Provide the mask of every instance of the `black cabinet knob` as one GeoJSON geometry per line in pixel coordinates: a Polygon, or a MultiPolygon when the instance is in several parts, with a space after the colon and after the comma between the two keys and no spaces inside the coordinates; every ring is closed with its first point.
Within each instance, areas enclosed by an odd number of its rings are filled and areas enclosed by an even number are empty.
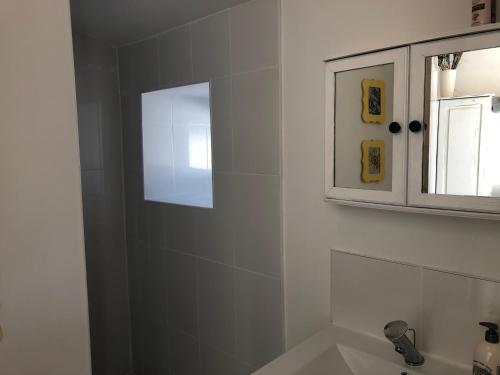
{"type": "Polygon", "coordinates": [[[411,122],[410,122],[409,126],[409,130],[414,133],[415,133],[419,132],[422,128],[422,126],[420,122],[415,120],[411,122]]]}
{"type": "Polygon", "coordinates": [[[401,126],[400,124],[396,122],[392,122],[389,126],[389,131],[394,134],[396,134],[400,132],[401,130],[401,126]]]}

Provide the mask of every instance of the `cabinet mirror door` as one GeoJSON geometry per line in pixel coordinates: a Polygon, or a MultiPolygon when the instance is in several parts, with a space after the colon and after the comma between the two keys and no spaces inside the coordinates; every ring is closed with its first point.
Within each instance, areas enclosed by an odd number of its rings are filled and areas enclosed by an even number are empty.
{"type": "Polygon", "coordinates": [[[408,48],[401,48],[392,50],[347,58],[326,63],[326,127],[325,188],[327,198],[405,205],[406,140],[407,122],[406,116],[407,106],[407,78],[408,48]]]}
{"type": "Polygon", "coordinates": [[[415,206],[489,212],[500,212],[500,33],[496,32],[434,42],[412,46],[411,57],[409,157],[409,204],[415,206]]]}

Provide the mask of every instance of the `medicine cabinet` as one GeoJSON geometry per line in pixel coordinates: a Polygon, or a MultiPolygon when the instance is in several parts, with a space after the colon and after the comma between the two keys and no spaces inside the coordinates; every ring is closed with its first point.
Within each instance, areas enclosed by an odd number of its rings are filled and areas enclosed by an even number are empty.
{"type": "Polygon", "coordinates": [[[330,60],[326,65],[325,197],[342,204],[460,216],[472,216],[500,219],[500,31],[477,33],[471,32],[467,35],[440,38],[432,41],[412,43],[402,47],[330,60]]]}

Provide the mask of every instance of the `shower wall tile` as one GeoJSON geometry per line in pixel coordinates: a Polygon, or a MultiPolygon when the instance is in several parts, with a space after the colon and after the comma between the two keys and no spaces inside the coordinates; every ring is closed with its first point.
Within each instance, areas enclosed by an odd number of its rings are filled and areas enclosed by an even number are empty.
{"type": "Polygon", "coordinates": [[[253,366],[260,367],[274,359],[283,352],[282,307],[282,293],[280,280],[237,269],[235,274],[236,294],[237,338],[236,351],[238,360],[253,366]]]}
{"type": "Polygon", "coordinates": [[[168,324],[170,328],[181,330],[193,336],[198,337],[198,331],[197,274],[197,268],[196,259],[191,256],[169,251],[167,257],[168,297],[168,324]]]}
{"type": "Polygon", "coordinates": [[[181,331],[171,330],[169,336],[169,351],[170,373],[177,375],[203,375],[200,371],[200,366],[199,343],[195,338],[181,331]]]}
{"type": "Polygon", "coordinates": [[[74,59],[76,70],[86,69],[90,66],[98,67],[102,70],[108,72],[117,72],[116,49],[92,38],[78,33],[74,33],[73,36],[74,59]]]}
{"type": "Polygon", "coordinates": [[[124,168],[127,169],[142,170],[142,140],[141,117],[141,95],[135,92],[134,94],[122,95],[121,99],[122,105],[121,109],[122,113],[123,143],[123,158],[124,168]]]}
{"type": "Polygon", "coordinates": [[[148,232],[147,224],[148,216],[148,205],[144,201],[142,176],[142,172],[137,170],[125,170],[124,174],[125,188],[126,220],[127,239],[139,239],[145,241],[149,240],[148,239],[147,231],[148,232]]]}
{"type": "Polygon", "coordinates": [[[116,49],[85,36],[74,34],[74,54],[81,164],[86,258],[93,375],[122,374],[130,372],[130,352],[131,338],[127,259],[127,251],[125,239],[124,196],[124,184],[122,166],[122,142],[118,72],[116,49]]]}
{"type": "Polygon", "coordinates": [[[235,342],[235,309],[234,286],[234,269],[230,267],[207,261],[199,260],[199,275],[198,279],[199,301],[200,337],[200,341],[228,353],[234,352],[235,342]]]}
{"type": "Polygon", "coordinates": [[[151,323],[159,325],[168,342],[170,374],[250,374],[252,370],[279,355],[283,349],[283,331],[281,276],[280,173],[278,35],[279,16],[277,0],[252,0],[245,4],[164,32],[145,41],[120,49],[119,55],[122,98],[123,144],[125,183],[127,239],[129,247],[137,242],[150,249],[142,255],[148,261],[139,261],[140,253],[136,251],[129,266],[140,287],[131,282],[131,299],[135,307],[132,319],[132,331],[136,332],[132,350],[136,375],[154,361],[154,353],[144,349],[151,323]],[[140,92],[205,80],[211,81],[212,145],[214,179],[214,209],[206,209],[144,201],[143,191],[140,92]],[[166,299],[161,297],[166,289],[166,299]]]}
{"type": "Polygon", "coordinates": [[[234,168],[236,172],[279,175],[279,76],[278,69],[268,69],[250,73],[234,76],[232,82],[232,106],[234,141],[234,168]]]}
{"type": "Polygon", "coordinates": [[[231,26],[232,68],[233,73],[237,73],[255,70],[278,65],[279,61],[279,17],[279,0],[254,0],[231,9],[231,26]]]}
{"type": "Polygon", "coordinates": [[[228,77],[214,79],[211,81],[212,111],[212,130],[213,146],[212,150],[213,156],[213,167],[215,171],[230,172],[233,170],[233,134],[231,108],[231,78],[228,77]]]}
{"type": "Polygon", "coordinates": [[[150,321],[147,319],[145,307],[148,303],[146,289],[146,283],[149,270],[148,268],[150,263],[149,248],[147,244],[141,241],[135,239],[127,241],[129,278],[130,303],[131,321],[131,331],[133,362],[133,370],[136,375],[144,374],[145,362],[148,357],[148,351],[147,342],[150,330],[150,321]]]}
{"type": "Polygon", "coordinates": [[[201,347],[201,366],[204,375],[250,375],[255,369],[238,361],[235,357],[229,355],[218,350],[202,344],[201,347]]]}
{"type": "Polygon", "coordinates": [[[165,246],[171,249],[187,253],[194,254],[196,253],[195,242],[195,235],[196,231],[195,224],[195,215],[201,209],[191,207],[176,205],[164,205],[165,213],[164,217],[166,220],[164,223],[164,227],[167,231],[167,236],[165,246]]]}
{"type": "Polygon", "coordinates": [[[235,222],[236,242],[235,246],[236,264],[241,267],[273,276],[280,277],[281,271],[280,218],[280,182],[278,176],[246,175],[235,175],[234,189],[235,193],[235,222]]]}
{"type": "Polygon", "coordinates": [[[195,225],[195,217],[199,209],[191,207],[168,204],[149,202],[148,204],[150,208],[149,212],[150,234],[150,241],[153,245],[191,254],[196,254],[195,237],[196,230],[195,225]]]}
{"type": "Polygon", "coordinates": [[[99,98],[93,97],[78,96],[78,114],[79,132],[80,161],[82,170],[98,170],[103,168],[102,155],[102,128],[101,105],[99,98]]]}
{"type": "Polygon", "coordinates": [[[205,18],[192,24],[192,36],[193,66],[194,80],[206,80],[217,77],[226,76],[230,74],[230,47],[229,24],[229,12],[227,10],[205,18]]]}
{"type": "MultiPolygon", "coordinates": [[[[112,97],[105,97],[101,98],[101,122],[106,126],[101,126],[102,160],[102,167],[106,170],[108,175],[112,174],[117,175],[122,179],[123,170],[122,133],[120,96],[116,95],[112,97]]],[[[120,181],[120,186],[122,187],[124,181],[120,181]]]]}
{"type": "Polygon", "coordinates": [[[160,325],[155,322],[152,322],[148,331],[144,349],[148,351],[144,358],[144,375],[165,375],[169,374],[170,363],[169,354],[170,347],[168,339],[169,336],[166,327],[160,325]]]}
{"type": "Polygon", "coordinates": [[[162,34],[158,37],[159,59],[160,81],[161,87],[167,87],[184,84],[190,82],[193,77],[192,71],[191,50],[191,25],[180,27],[162,34]]]}
{"type": "Polygon", "coordinates": [[[117,71],[108,69],[104,66],[98,63],[79,64],[75,62],[75,79],[79,82],[78,84],[77,97],[81,98],[86,97],[95,98],[112,97],[119,92],[118,75],[117,71]]]}
{"type": "Polygon", "coordinates": [[[159,83],[158,80],[159,75],[158,70],[158,41],[154,38],[120,48],[119,54],[120,89],[122,94],[139,93],[156,89],[159,83]]]}
{"type": "Polygon", "coordinates": [[[156,324],[160,327],[165,328],[168,326],[168,275],[166,271],[168,268],[169,256],[168,251],[157,247],[151,246],[150,251],[148,270],[146,277],[146,289],[145,293],[146,297],[145,310],[145,314],[148,319],[156,324]]]}
{"type": "Polygon", "coordinates": [[[128,267],[130,298],[130,308],[132,320],[134,322],[145,315],[144,307],[148,301],[146,301],[147,295],[145,290],[146,288],[146,282],[148,274],[148,269],[150,261],[150,257],[149,246],[141,240],[133,240],[127,242],[128,267]]]}
{"type": "Polygon", "coordinates": [[[100,169],[91,170],[81,170],[82,182],[82,193],[85,199],[90,199],[94,198],[94,200],[99,197],[103,198],[104,192],[104,172],[100,169]]]}
{"type": "Polygon", "coordinates": [[[197,210],[195,217],[195,246],[196,252],[200,257],[209,259],[231,265],[234,263],[235,231],[234,176],[216,172],[214,175],[214,209],[205,209],[197,210]]]}

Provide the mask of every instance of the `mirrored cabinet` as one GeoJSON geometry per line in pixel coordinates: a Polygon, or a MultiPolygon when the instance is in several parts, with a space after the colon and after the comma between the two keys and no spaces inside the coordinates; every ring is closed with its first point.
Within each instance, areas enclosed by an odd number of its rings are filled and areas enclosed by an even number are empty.
{"type": "Polygon", "coordinates": [[[327,64],[326,87],[327,114],[326,141],[326,185],[327,197],[341,199],[404,205],[406,200],[405,182],[406,166],[406,142],[408,62],[409,54],[408,48],[401,48],[338,60],[327,64]]]}
{"type": "Polygon", "coordinates": [[[344,204],[464,216],[473,216],[500,219],[500,31],[477,33],[472,31],[468,34],[415,43],[402,47],[331,60],[326,62],[325,198],[344,204]]]}

